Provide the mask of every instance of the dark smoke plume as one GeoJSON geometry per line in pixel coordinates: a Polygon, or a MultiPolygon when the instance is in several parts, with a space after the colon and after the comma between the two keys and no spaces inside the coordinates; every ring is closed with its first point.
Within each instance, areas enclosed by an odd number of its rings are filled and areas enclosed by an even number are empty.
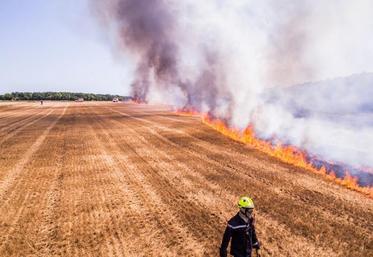
{"type": "Polygon", "coordinates": [[[224,71],[220,69],[218,54],[215,54],[211,49],[201,51],[206,66],[201,68],[198,75],[194,79],[186,78],[181,78],[179,68],[180,52],[179,54],[180,37],[176,12],[172,7],[172,3],[164,0],[106,0],[104,5],[101,0],[96,3],[97,9],[104,8],[99,12],[105,14],[106,22],[115,24],[119,37],[120,45],[126,48],[131,54],[136,56],[137,60],[137,65],[135,79],[132,84],[132,96],[139,101],[147,101],[149,91],[152,86],[161,91],[174,88],[178,88],[183,95],[184,100],[183,107],[201,110],[204,106],[213,114],[215,110],[223,105],[226,110],[231,109],[232,99],[229,92],[222,83],[225,81],[222,78],[224,71]],[[223,101],[217,101],[222,97],[223,101]]]}
{"type": "Polygon", "coordinates": [[[136,79],[133,83],[133,96],[139,100],[145,101],[148,93],[151,73],[154,72],[155,78],[158,82],[168,86],[171,83],[176,83],[178,78],[177,69],[177,59],[178,51],[177,46],[174,42],[175,25],[176,21],[173,18],[171,13],[164,1],[160,0],[123,0],[118,2],[113,14],[119,27],[120,33],[120,38],[125,46],[129,48],[141,57],[137,70],[136,79]]]}

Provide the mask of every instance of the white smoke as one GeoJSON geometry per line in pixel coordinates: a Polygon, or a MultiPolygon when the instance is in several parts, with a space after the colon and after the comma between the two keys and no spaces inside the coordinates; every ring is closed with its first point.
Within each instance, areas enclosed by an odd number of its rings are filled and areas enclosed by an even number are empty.
{"type": "MultiPolygon", "coordinates": [[[[160,102],[182,107],[186,105],[205,111],[210,111],[216,116],[229,120],[232,125],[243,128],[252,123],[262,138],[277,138],[284,142],[296,145],[327,160],[342,162],[356,166],[373,166],[373,136],[372,124],[368,124],[364,115],[362,126],[352,126],[351,112],[366,95],[351,93],[361,89],[349,78],[348,87],[330,86],[323,86],[322,92],[318,92],[317,83],[311,88],[316,92],[310,92],[305,85],[298,90],[285,87],[310,81],[319,81],[352,74],[373,71],[373,0],[332,0],[326,1],[320,0],[284,1],[270,0],[257,1],[251,0],[158,0],[151,1],[137,0],[98,0],[106,24],[118,28],[119,44],[139,67],[140,75],[133,87],[149,102],[160,102]],[[333,107],[334,100],[340,113],[327,116],[319,114],[329,106],[333,107]],[[299,116],[293,111],[300,106],[307,109],[307,115],[299,116]],[[148,24],[155,25],[156,33],[150,33],[148,24]],[[168,46],[173,56],[163,56],[168,46]],[[298,106],[290,105],[293,100],[298,106]]],[[[373,87],[372,79],[364,89],[373,87]]]]}

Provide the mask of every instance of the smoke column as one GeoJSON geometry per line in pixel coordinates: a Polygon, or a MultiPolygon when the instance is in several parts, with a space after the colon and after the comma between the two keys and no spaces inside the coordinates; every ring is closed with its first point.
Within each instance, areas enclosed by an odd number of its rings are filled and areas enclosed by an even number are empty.
{"type": "Polygon", "coordinates": [[[95,12],[108,34],[114,35],[116,48],[123,52],[135,65],[135,78],[132,84],[132,95],[142,101],[167,103],[178,108],[188,107],[209,113],[226,121],[233,126],[243,128],[252,123],[259,135],[264,139],[277,138],[283,142],[295,145],[326,160],[339,162],[354,166],[364,166],[373,167],[373,125],[368,122],[373,116],[356,108],[366,97],[365,92],[373,87],[373,77],[369,73],[348,77],[349,75],[373,71],[373,18],[373,2],[368,0],[349,1],[345,0],[333,0],[329,1],[313,0],[294,1],[214,0],[92,0],[95,12]],[[299,110],[307,110],[307,115],[300,115],[299,110]],[[356,122],[356,114],[359,118],[359,126],[353,126],[356,122]],[[302,85],[298,85],[313,81],[322,81],[302,85]]]}

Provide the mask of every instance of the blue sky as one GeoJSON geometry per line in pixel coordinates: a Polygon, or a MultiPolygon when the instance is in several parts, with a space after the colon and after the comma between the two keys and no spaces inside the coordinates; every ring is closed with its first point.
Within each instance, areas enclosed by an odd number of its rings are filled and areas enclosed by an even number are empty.
{"type": "Polygon", "coordinates": [[[0,94],[15,91],[62,91],[128,94],[131,79],[127,67],[126,61],[123,57],[117,58],[109,42],[105,37],[102,29],[91,14],[87,0],[0,0],[0,94]]]}

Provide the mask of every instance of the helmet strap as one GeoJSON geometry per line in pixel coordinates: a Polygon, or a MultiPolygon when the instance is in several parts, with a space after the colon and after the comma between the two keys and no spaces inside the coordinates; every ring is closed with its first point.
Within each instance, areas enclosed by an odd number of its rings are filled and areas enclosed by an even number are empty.
{"type": "Polygon", "coordinates": [[[250,218],[252,215],[253,211],[249,209],[246,209],[245,211],[245,215],[250,218]]]}
{"type": "Polygon", "coordinates": [[[240,208],[239,215],[240,213],[241,218],[243,218],[247,224],[248,220],[252,217],[252,212],[248,211],[250,210],[246,208],[240,208]]]}

